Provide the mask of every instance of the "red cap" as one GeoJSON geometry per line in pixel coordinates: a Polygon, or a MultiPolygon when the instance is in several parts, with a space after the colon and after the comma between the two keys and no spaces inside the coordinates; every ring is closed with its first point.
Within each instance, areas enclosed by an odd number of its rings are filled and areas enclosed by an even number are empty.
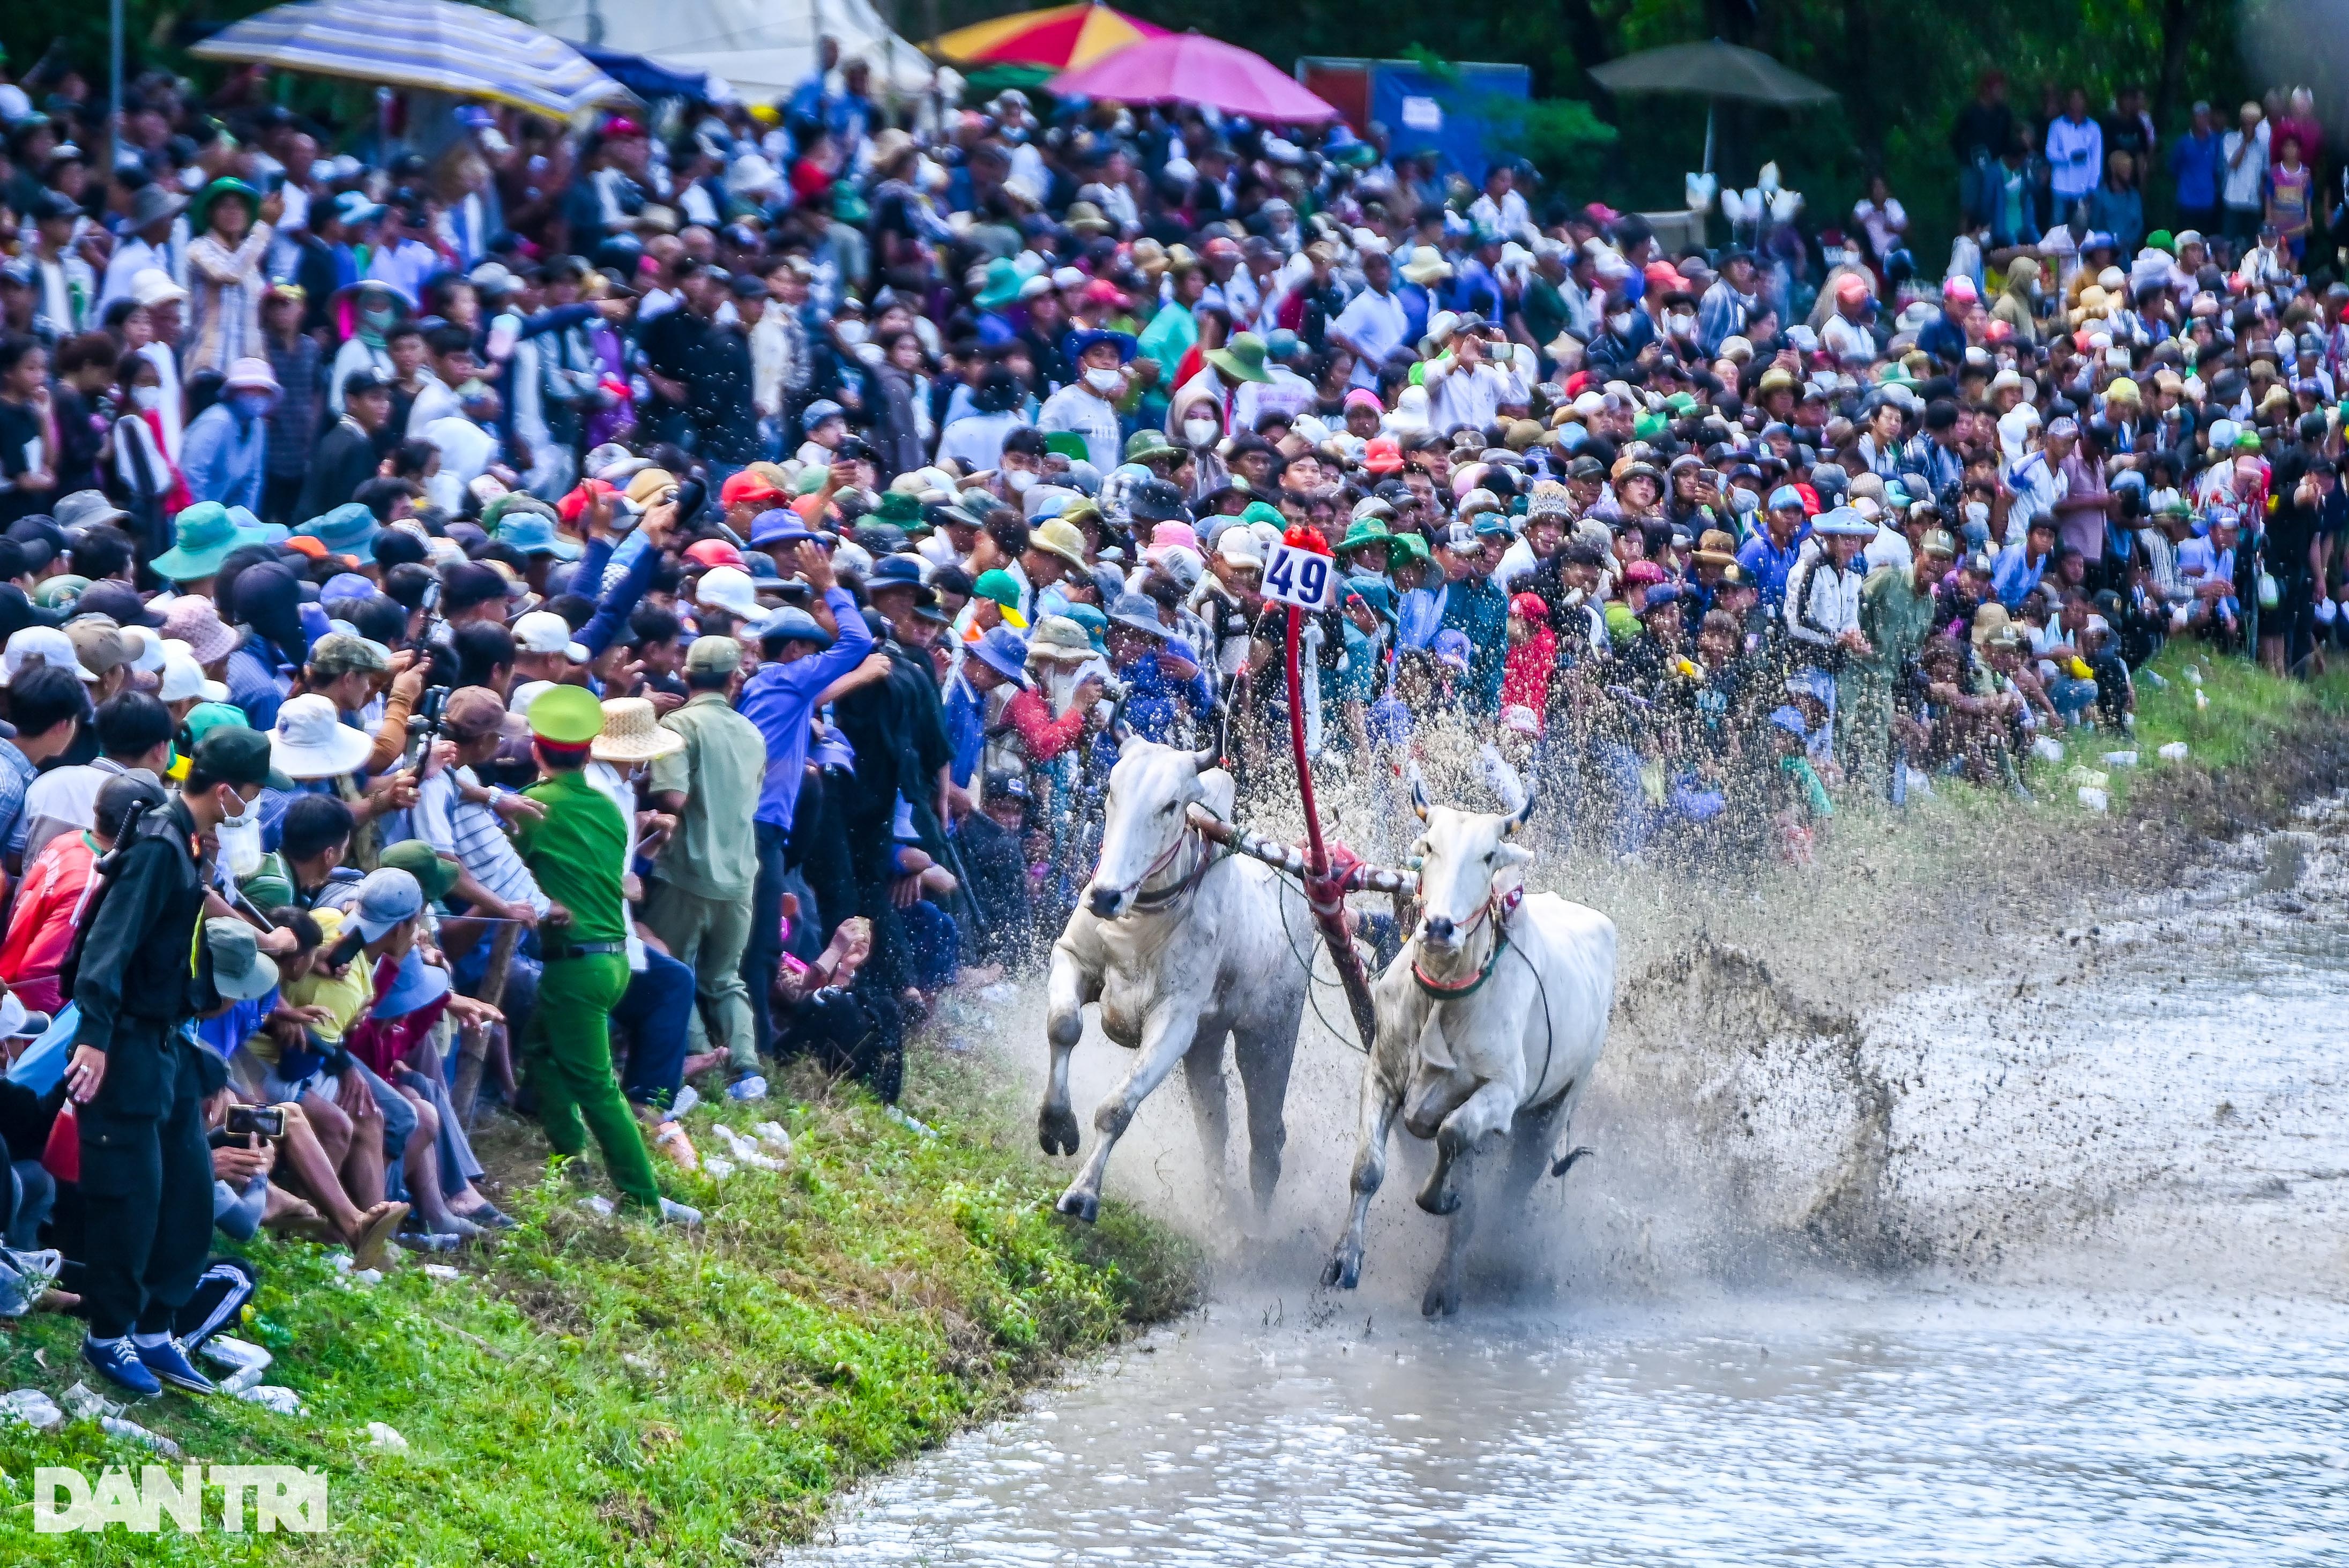
{"type": "Polygon", "coordinates": [[[1082,293],[1083,299],[1089,302],[1122,308],[1127,304],[1127,297],[1114,284],[1105,279],[1095,279],[1087,284],[1082,293]]]}
{"type": "Polygon", "coordinates": [[[579,521],[593,497],[612,494],[616,487],[605,481],[589,479],[584,480],[571,491],[565,494],[557,504],[556,511],[561,521],[574,525],[579,521]]]}
{"type": "Polygon", "coordinates": [[[1398,443],[1391,437],[1381,436],[1371,438],[1365,444],[1363,464],[1367,470],[1374,474],[1391,474],[1401,470],[1404,465],[1398,443]]]}
{"type": "Polygon", "coordinates": [[[1547,620],[1547,605],[1538,595],[1531,593],[1518,593],[1509,600],[1508,609],[1511,614],[1531,620],[1547,620]]]}
{"type": "Polygon", "coordinates": [[[726,567],[742,568],[745,559],[733,544],[722,539],[705,539],[691,544],[684,552],[686,560],[705,568],[726,567]]]}
{"type": "Polygon", "coordinates": [[[762,501],[779,498],[781,493],[769,480],[748,467],[730,476],[721,486],[720,505],[730,509],[737,505],[762,501]]]}
{"type": "Polygon", "coordinates": [[[1623,580],[1627,585],[1654,585],[1666,581],[1667,575],[1662,568],[1651,561],[1640,560],[1630,562],[1625,567],[1623,580]]]}
{"type": "Polygon", "coordinates": [[[1802,498],[1806,518],[1816,517],[1822,511],[1822,503],[1816,491],[1811,484],[1806,481],[1797,483],[1793,487],[1802,498]]]}

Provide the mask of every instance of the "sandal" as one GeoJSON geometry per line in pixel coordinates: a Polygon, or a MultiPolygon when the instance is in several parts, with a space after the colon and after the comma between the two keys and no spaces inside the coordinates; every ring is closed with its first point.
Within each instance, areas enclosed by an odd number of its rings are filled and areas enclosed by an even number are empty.
{"type": "Polygon", "coordinates": [[[348,1239],[356,1268],[381,1270],[386,1260],[386,1247],[409,1212],[409,1205],[401,1202],[388,1201],[365,1212],[357,1234],[348,1239]]]}

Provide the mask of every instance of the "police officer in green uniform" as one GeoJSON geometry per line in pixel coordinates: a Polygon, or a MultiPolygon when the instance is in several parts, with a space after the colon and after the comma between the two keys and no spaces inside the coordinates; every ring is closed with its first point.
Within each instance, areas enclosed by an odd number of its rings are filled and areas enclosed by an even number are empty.
{"type": "Polygon", "coordinates": [[[641,1132],[615,1078],[609,1039],[609,1016],[628,987],[628,915],[623,890],[627,829],[613,801],[583,776],[592,743],[604,726],[603,707],[585,687],[565,685],[543,692],[531,704],[528,716],[541,780],[523,793],[544,808],[543,816],[519,823],[516,841],[523,858],[553,906],[539,929],[543,971],[523,1053],[544,1130],[555,1152],[571,1157],[582,1153],[592,1130],[612,1179],[627,1202],[672,1223],[699,1224],[697,1211],[660,1196],[641,1132]]]}
{"type": "Polygon", "coordinates": [[[79,1016],[64,1086],[76,1103],[87,1237],[81,1290],[89,1326],[80,1354],[90,1367],[119,1389],[153,1396],[166,1384],[197,1394],[214,1391],[171,1334],[172,1321],[201,1279],[212,1229],[212,1178],[206,1112],[226,1090],[225,1064],[183,1034],[182,1023],[220,1007],[208,950],[200,936],[211,871],[200,845],[223,820],[251,817],[263,787],[293,788],[272,766],[269,736],[246,727],[213,730],[195,748],[181,794],[151,808],[129,829],[109,823],[117,842],[69,962],[67,982],[79,1016]]]}

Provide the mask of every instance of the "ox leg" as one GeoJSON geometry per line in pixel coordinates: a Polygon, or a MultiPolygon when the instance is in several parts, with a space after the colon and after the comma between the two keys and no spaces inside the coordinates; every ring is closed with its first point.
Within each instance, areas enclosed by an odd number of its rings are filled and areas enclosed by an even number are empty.
{"type": "Polygon", "coordinates": [[[1204,1160],[1220,1195],[1225,1191],[1229,1137],[1228,1095],[1224,1075],[1224,1041],[1227,1031],[1202,1025],[1183,1058],[1186,1087],[1204,1160]]]}
{"type": "Polygon", "coordinates": [[[1078,1176],[1057,1202],[1058,1211],[1090,1222],[1097,1217],[1102,1185],[1108,1158],[1143,1099],[1163,1081],[1193,1044],[1195,1026],[1188,1017],[1177,1018],[1169,1008],[1154,1010],[1146,1020],[1137,1057],[1121,1082],[1097,1109],[1094,1119],[1098,1138],[1078,1176]]]}
{"type": "Polygon", "coordinates": [[[1425,1212],[1440,1216],[1451,1214],[1463,1203],[1467,1184],[1461,1168],[1465,1159],[1486,1136],[1506,1129],[1516,1111],[1515,1091],[1498,1082],[1485,1082],[1444,1119],[1435,1132],[1437,1161],[1416,1201],[1425,1212]]]}
{"type": "Polygon", "coordinates": [[[1099,983],[1066,948],[1057,944],[1052,951],[1048,983],[1047,1032],[1050,1054],[1047,1091],[1039,1117],[1040,1143],[1047,1154],[1075,1154],[1079,1148],[1079,1127],[1070,1104],[1069,1078],[1071,1057],[1083,1032],[1083,1004],[1098,995],[1099,983]]]}
{"type": "Polygon", "coordinates": [[[1249,1171],[1251,1190],[1260,1216],[1268,1212],[1281,1171],[1286,1138],[1285,1103],[1296,1047],[1296,1031],[1293,1025],[1288,1029],[1236,1036],[1235,1057],[1246,1099],[1249,1137],[1249,1171]]]}
{"type": "Polygon", "coordinates": [[[1511,1130],[1512,1143],[1511,1157],[1503,1181],[1499,1201],[1506,1214],[1523,1209],[1536,1183],[1548,1170],[1552,1150],[1570,1090],[1544,1107],[1525,1109],[1516,1114],[1511,1130]]]}
{"type": "Polygon", "coordinates": [[[1476,1200],[1474,1189],[1473,1152],[1464,1150],[1454,1156],[1445,1157],[1444,1163],[1452,1167],[1459,1186],[1447,1224],[1444,1250],[1423,1298],[1422,1310],[1425,1317],[1448,1316],[1457,1313],[1462,1302],[1461,1278],[1465,1253],[1474,1232],[1476,1214],[1476,1200]]]}
{"type": "Polygon", "coordinates": [[[1366,1222],[1371,1202],[1384,1180],[1387,1142],[1402,1102],[1402,1088],[1381,1075],[1373,1063],[1366,1066],[1361,1095],[1358,1147],[1350,1179],[1351,1198],[1347,1225],[1322,1276],[1323,1285],[1351,1290],[1358,1284],[1364,1248],[1366,1222]]]}

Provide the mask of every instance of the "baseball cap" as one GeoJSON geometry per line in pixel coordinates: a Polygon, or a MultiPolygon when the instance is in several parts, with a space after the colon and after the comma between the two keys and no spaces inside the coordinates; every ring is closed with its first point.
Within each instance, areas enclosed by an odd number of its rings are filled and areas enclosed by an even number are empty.
{"type": "Polygon", "coordinates": [[[695,638],[688,647],[683,666],[688,673],[709,675],[731,674],[740,669],[741,662],[741,645],[733,636],[704,635],[695,638]]]}
{"type": "Polygon", "coordinates": [[[425,902],[420,884],[413,873],[392,866],[374,871],[360,882],[352,905],[361,934],[370,943],[380,939],[401,923],[420,913],[425,902]]]}
{"type": "Polygon", "coordinates": [[[272,765],[272,740],[269,733],[246,727],[222,727],[208,730],[195,746],[191,770],[215,779],[241,786],[264,787],[289,793],[296,788],[291,778],[272,765]]]}
{"type": "Polygon", "coordinates": [[[530,612],[518,618],[511,627],[517,652],[537,655],[564,654],[573,664],[587,664],[593,656],[585,645],[574,640],[569,624],[559,614],[543,610],[530,612]]]}
{"type": "Polygon", "coordinates": [[[411,839],[385,849],[379,856],[379,867],[406,872],[414,878],[425,901],[436,902],[447,895],[458,880],[460,869],[453,860],[443,858],[426,839],[411,839]]]}

